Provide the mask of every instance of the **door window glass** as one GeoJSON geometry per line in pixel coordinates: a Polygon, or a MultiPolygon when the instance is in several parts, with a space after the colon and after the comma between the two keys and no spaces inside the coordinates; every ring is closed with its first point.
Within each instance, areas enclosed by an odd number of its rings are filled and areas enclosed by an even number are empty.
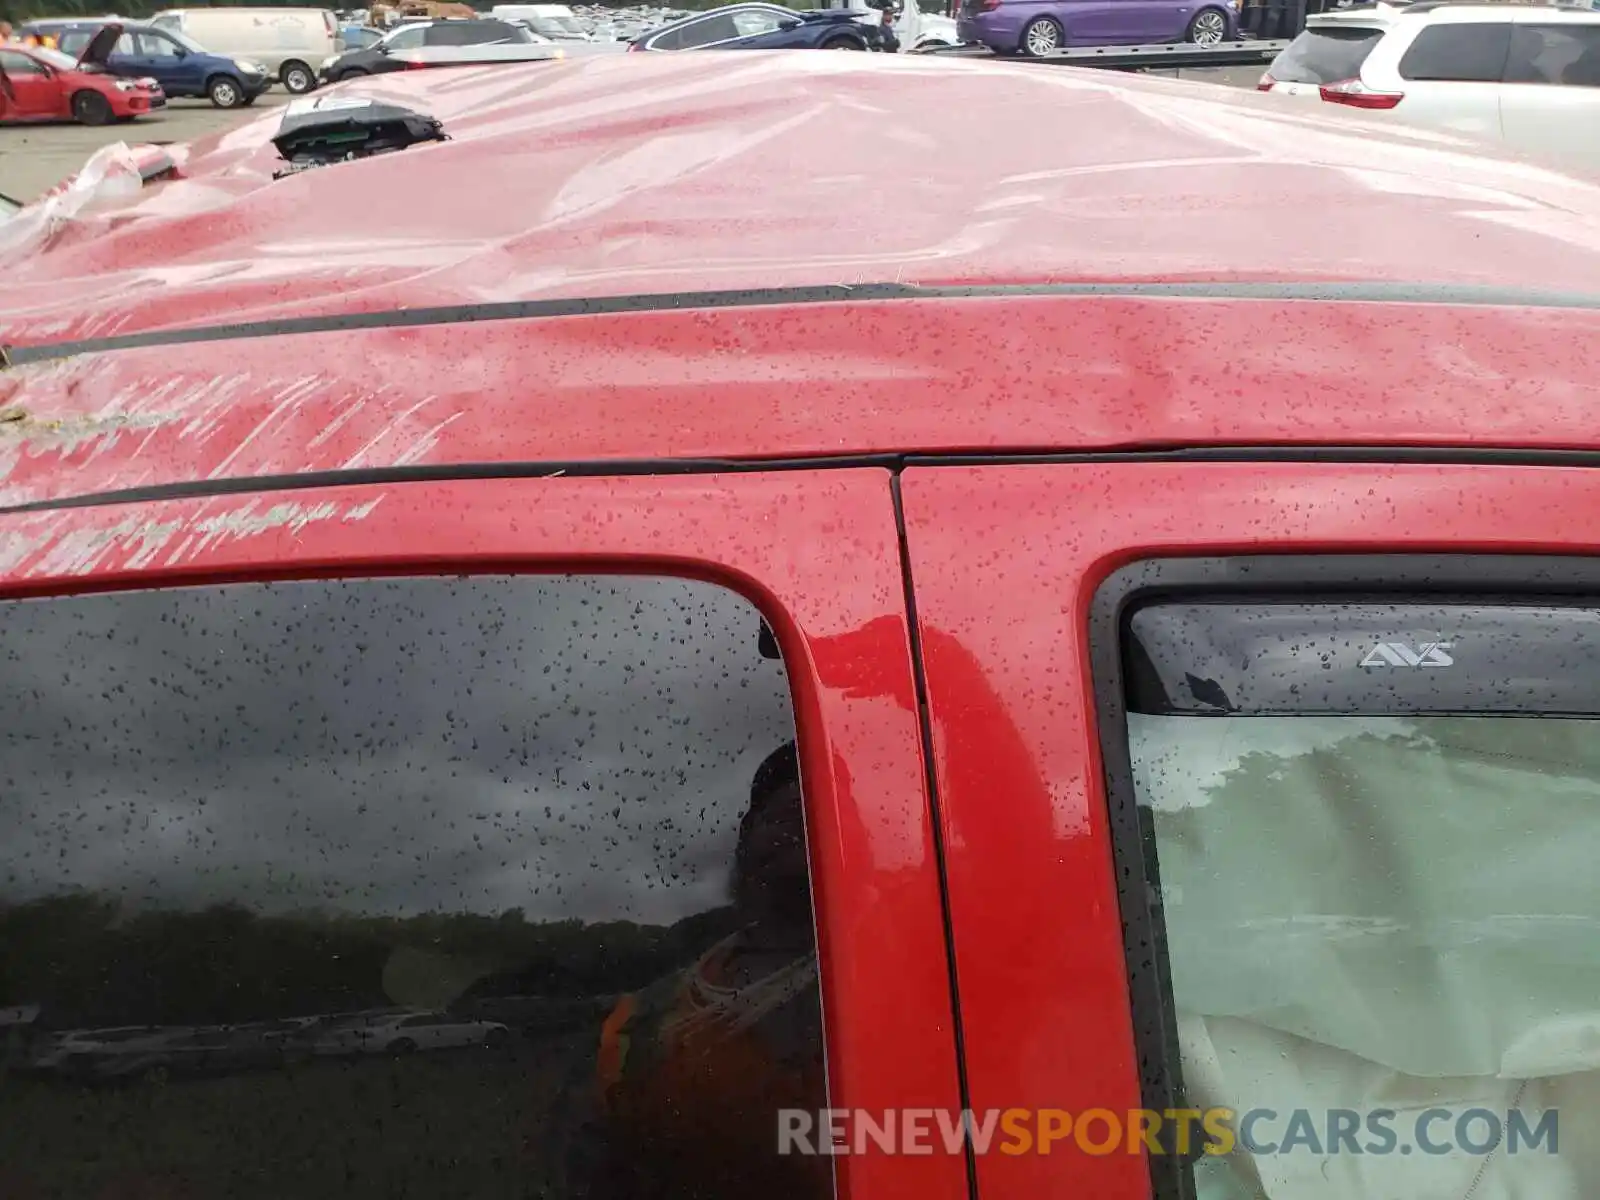
{"type": "Polygon", "coordinates": [[[652,578],[495,576],[248,584],[0,602],[0,1011],[23,1017],[0,1030],[0,1175],[6,1195],[228,1197],[232,1200],[357,1197],[823,1197],[832,1193],[827,1159],[778,1154],[778,1107],[824,1107],[820,997],[794,725],[785,668],[763,650],[761,617],[740,597],[707,583],[652,578]],[[207,1052],[177,1052],[178,1040],[200,1036],[207,1052]]]}
{"type": "Polygon", "coordinates": [[[36,76],[45,74],[44,69],[28,55],[7,51],[0,51],[0,69],[11,77],[36,76]]]}
{"type": "Polygon", "coordinates": [[[1422,30],[1401,58],[1397,71],[1404,80],[1423,81],[1500,82],[1507,62],[1512,28],[1510,24],[1475,22],[1428,25],[1422,30]]]}
{"type": "Polygon", "coordinates": [[[1554,26],[1518,25],[1514,30],[1506,73],[1506,82],[1592,87],[1600,85],[1600,25],[1569,24],[1554,26]]]}
{"type": "Polygon", "coordinates": [[[738,36],[745,37],[758,36],[775,32],[779,27],[782,16],[772,11],[756,9],[737,11],[731,15],[738,36]]]}
{"type": "Polygon", "coordinates": [[[419,48],[424,45],[425,27],[413,26],[401,30],[390,36],[385,44],[388,49],[395,50],[405,50],[419,48]]]}
{"type": "Polygon", "coordinates": [[[681,48],[689,49],[735,38],[741,35],[732,17],[725,13],[709,17],[685,27],[681,30],[682,36],[681,48]]]}
{"type": "Polygon", "coordinates": [[[180,51],[178,45],[161,34],[144,33],[137,36],[137,48],[140,55],[148,57],[176,57],[180,51]]]}
{"type": "Polygon", "coordinates": [[[1585,1196],[1600,1193],[1600,1157],[1560,1153],[1566,1128],[1600,1127],[1600,845],[1600,609],[1513,604],[1253,603],[1220,600],[1153,604],[1129,618],[1124,637],[1128,739],[1147,879],[1170,986],[1182,1106],[1233,1115],[1206,1130],[1214,1152],[1195,1156],[1201,1196],[1338,1200],[1467,1194],[1585,1196]]]}

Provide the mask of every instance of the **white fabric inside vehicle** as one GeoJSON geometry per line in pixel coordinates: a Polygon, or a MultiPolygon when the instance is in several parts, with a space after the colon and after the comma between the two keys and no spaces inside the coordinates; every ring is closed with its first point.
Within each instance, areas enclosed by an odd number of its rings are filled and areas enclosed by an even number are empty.
{"type": "Polygon", "coordinates": [[[1198,1165],[1200,1200],[1596,1200],[1600,1186],[1600,721],[1522,717],[1181,717],[1131,715],[1128,721],[1139,802],[1152,810],[1187,1097],[1191,1106],[1275,1110],[1281,1117],[1257,1127],[1257,1140],[1279,1143],[1294,1109],[1309,1110],[1320,1144],[1275,1154],[1239,1152],[1198,1165]],[[1432,1107],[1452,1110],[1430,1130],[1434,1143],[1453,1143],[1458,1115],[1475,1108],[1524,1114],[1531,1129],[1548,1110],[1557,1110],[1558,1145],[1508,1151],[1509,1137],[1491,1153],[1331,1153],[1326,1125],[1328,1110],[1391,1110],[1398,1144],[1412,1143],[1417,1117],[1432,1107]]]}

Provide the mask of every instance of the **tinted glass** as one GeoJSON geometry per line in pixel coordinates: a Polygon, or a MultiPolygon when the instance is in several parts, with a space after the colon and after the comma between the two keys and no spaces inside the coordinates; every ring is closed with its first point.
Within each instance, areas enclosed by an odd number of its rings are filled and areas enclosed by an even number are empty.
{"type": "Polygon", "coordinates": [[[776,31],[782,19],[782,15],[766,10],[745,10],[732,14],[734,24],[739,36],[758,36],[776,31]]]}
{"type": "Polygon", "coordinates": [[[428,28],[426,42],[431,45],[476,45],[523,40],[510,25],[500,22],[476,21],[462,21],[436,24],[428,28]]]}
{"type": "MultiPolygon", "coordinates": [[[[153,57],[176,57],[181,49],[174,41],[162,34],[144,33],[137,36],[137,50],[141,55],[153,57]]],[[[119,53],[123,42],[119,40],[119,53]]]]}
{"type": "Polygon", "coordinates": [[[39,75],[44,73],[39,65],[29,56],[15,52],[0,51],[0,66],[9,76],[39,75]]]}
{"type": "Polygon", "coordinates": [[[725,13],[709,17],[681,29],[682,41],[678,48],[691,48],[738,37],[740,33],[732,17],[725,13]]]}
{"type": "Polygon", "coordinates": [[[1532,1132],[1558,1109],[1558,1132],[1600,1124],[1594,997],[1600,986],[1600,757],[1600,719],[1557,716],[1600,689],[1592,662],[1600,611],[1578,607],[1240,604],[1233,614],[1166,604],[1133,618],[1158,678],[1209,682],[1247,702],[1210,713],[1142,702],[1137,684],[1129,693],[1128,737],[1148,883],[1157,903],[1186,1106],[1233,1111],[1234,1151],[1196,1158],[1200,1197],[1316,1196],[1328,1200],[1490,1193],[1507,1196],[1597,1195],[1600,1159],[1510,1144],[1513,1120],[1532,1132]],[[1457,641],[1446,662],[1416,653],[1418,640],[1443,623],[1457,641]],[[1412,653],[1371,657],[1371,634],[1409,643],[1412,653]],[[1493,1112],[1505,1144],[1491,1152],[1477,1113],[1493,1112]],[[1448,716],[1434,702],[1454,687],[1448,716]]]}
{"type": "Polygon", "coordinates": [[[1402,57],[1398,69],[1402,79],[1421,81],[1500,82],[1507,62],[1512,26],[1507,24],[1473,22],[1431,25],[1423,29],[1402,57]]]}
{"type": "Polygon", "coordinates": [[[388,38],[385,44],[388,49],[395,50],[415,49],[423,46],[426,27],[420,26],[414,26],[398,31],[388,38]]]}
{"type": "Polygon", "coordinates": [[[1160,604],[1141,609],[1129,621],[1127,672],[1130,708],[1143,713],[1189,715],[1543,713],[1600,717],[1600,613],[1586,607],[1509,604],[1441,604],[1397,606],[1384,603],[1310,604],[1286,601],[1245,605],[1224,601],[1160,604]]]}
{"type": "Polygon", "coordinates": [[[1322,85],[1358,78],[1362,64],[1384,34],[1383,29],[1343,26],[1304,30],[1274,60],[1268,72],[1276,81],[1322,85]]]}
{"type": "Polygon", "coordinates": [[[825,1104],[815,948],[791,709],[783,664],[760,653],[760,617],[741,598],[709,584],[642,578],[489,578],[308,582],[141,592],[0,604],[0,1008],[22,1016],[0,1035],[0,1194],[21,1197],[309,1198],[827,1195],[826,1160],[776,1156],[776,1106],[825,1104]]]}
{"type": "Polygon", "coordinates": [[[1505,77],[1507,82],[1591,87],[1600,86],[1600,25],[1565,24],[1548,26],[1522,25],[1515,27],[1505,77]]]}

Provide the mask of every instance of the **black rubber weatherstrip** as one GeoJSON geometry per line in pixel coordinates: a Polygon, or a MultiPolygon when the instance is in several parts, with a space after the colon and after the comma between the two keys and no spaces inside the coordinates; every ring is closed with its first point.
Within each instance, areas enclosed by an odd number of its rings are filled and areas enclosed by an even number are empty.
{"type": "Polygon", "coordinates": [[[1554,291],[1457,284],[1253,282],[1199,282],[1169,283],[1087,283],[924,286],[884,283],[618,295],[588,298],[515,301],[298,317],[208,326],[158,329],[132,334],[30,345],[0,344],[0,367],[129,349],[315,333],[497,321],[663,311],[900,300],[973,299],[1011,297],[1121,297],[1388,303],[1587,309],[1600,309],[1600,293],[1554,291]]]}
{"type": "MultiPolygon", "coordinates": [[[[946,951],[959,1100],[963,1114],[972,1111],[966,1047],[955,946],[955,925],[950,893],[946,850],[944,841],[929,694],[900,478],[898,474],[891,478],[891,493],[903,583],[913,683],[918,707],[918,723],[926,789],[946,951]]],[[[969,1200],[978,1200],[979,1188],[975,1148],[970,1137],[963,1142],[969,1200]]]]}
{"type": "Polygon", "coordinates": [[[1502,449],[1489,447],[1248,445],[1242,446],[1163,447],[1109,451],[1013,452],[1002,451],[944,455],[888,453],[826,456],[589,460],[415,465],[180,481],[0,506],[0,516],[27,513],[233,495],[248,495],[338,487],[566,477],[669,476],[879,468],[897,472],[910,467],[929,467],[1192,463],[1320,463],[1600,468],[1600,450],[1554,449],[1502,449]]]}

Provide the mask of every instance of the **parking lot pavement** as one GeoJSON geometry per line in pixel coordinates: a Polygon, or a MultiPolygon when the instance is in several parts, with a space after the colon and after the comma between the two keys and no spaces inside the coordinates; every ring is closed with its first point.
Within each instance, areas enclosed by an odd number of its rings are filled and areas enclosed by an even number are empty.
{"type": "Polygon", "coordinates": [[[290,97],[277,88],[261,97],[253,108],[220,110],[204,100],[174,100],[161,113],[129,123],[97,127],[62,124],[0,127],[0,192],[24,201],[34,198],[80,168],[93,151],[112,143],[183,143],[244,122],[265,108],[284,104],[290,97]]]}

